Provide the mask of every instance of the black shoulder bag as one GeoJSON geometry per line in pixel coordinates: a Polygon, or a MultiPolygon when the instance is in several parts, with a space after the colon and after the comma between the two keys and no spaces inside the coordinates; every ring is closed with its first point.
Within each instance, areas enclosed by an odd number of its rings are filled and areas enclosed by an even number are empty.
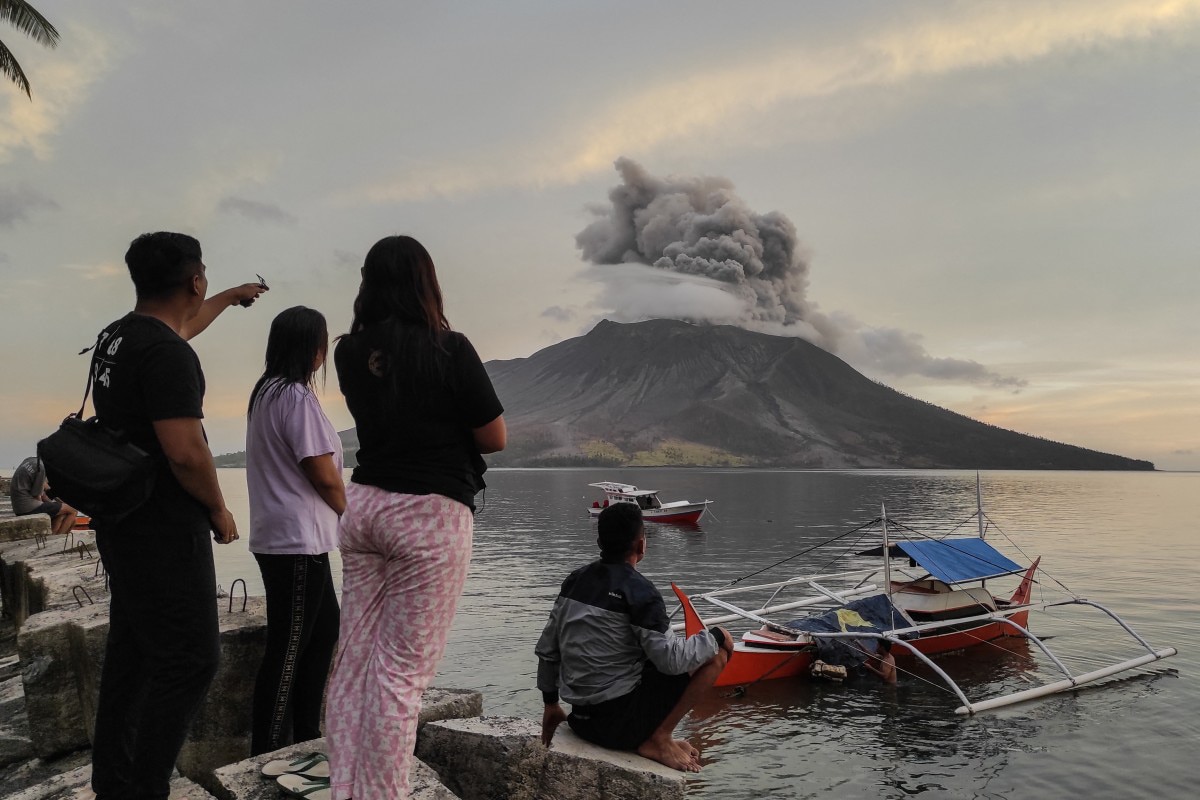
{"type": "Polygon", "coordinates": [[[65,418],[56,432],[38,442],[37,453],[44,465],[48,481],[55,495],[75,508],[91,516],[106,519],[120,519],[145,503],[153,491],[156,471],[152,455],[128,441],[124,433],[105,427],[96,416],[85,420],[83,416],[96,368],[96,362],[104,335],[103,330],[97,340],[89,367],[84,397],[79,410],[65,418]]]}

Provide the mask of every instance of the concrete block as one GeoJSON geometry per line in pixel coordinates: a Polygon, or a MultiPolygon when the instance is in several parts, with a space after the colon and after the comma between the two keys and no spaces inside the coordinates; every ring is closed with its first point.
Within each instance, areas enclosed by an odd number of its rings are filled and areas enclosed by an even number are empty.
{"type": "Polygon", "coordinates": [[[108,626],[108,608],[106,603],[35,614],[26,621],[18,636],[18,653],[22,667],[24,700],[29,722],[29,735],[35,755],[44,758],[89,746],[99,682],[103,651],[96,652],[96,642],[103,642],[108,626]]]}
{"type": "MultiPolygon", "coordinates": [[[[90,745],[108,628],[108,603],[44,612],[31,616],[18,635],[18,649],[23,669],[25,700],[30,722],[30,736],[36,756],[45,757],[90,745]]],[[[253,684],[265,643],[265,600],[251,597],[244,613],[239,600],[229,614],[227,600],[213,600],[219,604],[221,665],[177,762],[182,775],[208,785],[213,768],[240,759],[248,750],[253,684]]]]}
{"type": "Polygon", "coordinates": [[[430,722],[452,719],[461,719],[481,716],[483,709],[483,697],[481,692],[471,690],[451,689],[431,687],[422,694],[422,705],[418,720],[418,729],[430,722]]]}
{"type": "Polygon", "coordinates": [[[19,674],[0,680],[0,768],[32,758],[34,754],[30,739],[21,678],[19,674]]]}
{"type": "MultiPolygon", "coordinates": [[[[214,775],[216,782],[214,793],[221,800],[278,800],[280,792],[274,782],[261,777],[261,768],[268,761],[285,758],[290,759],[312,752],[327,752],[324,738],[293,745],[274,752],[253,757],[215,770],[214,775]]],[[[435,772],[419,760],[414,760],[411,773],[411,800],[457,800],[456,796],[440,783],[435,772]]]]}
{"type": "Polygon", "coordinates": [[[632,753],[607,750],[580,740],[566,725],[559,727],[550,750],[540,745],[540,722],[506,717],[484,717],[475,719],[434,722],[421,729],[416,754],[437,771],[443,782],[463,800],[627,800],[681,800],[686,794],[686,775],[632,753]]]}
{"type": "Polygon", "coordinates": [[[470,719],[447,720],[428,723],[418,735],[417,756],[435,770],[443,783],[462,800],[533,800],[537,797],[543,763],[547,752],[539,741],[540,725],[530,720],[508,717],[483,717],[470,719]]]}
{"type": "Polygon", "coordinates": [[[73,532],[67,537],[51,537],[42,547],[34,540],[0,543],[0,599],[5,613],[20,627],[28,616],[47,610],[78,606],[89,601],[102,602],[108,595],[103,573],[99,568],[94,532],[73,532]],[[72,548],[64,552],[64,548],[69,542],[72,548]]]}
{"type": "Polygon", "coordinates": [[[51,531],[50,517],[45,514],[32,514],[19,517],[6,517],[0,518],[0,540],[5,542],[32,539],[39,534],[49,535],[51,531]]]}
{"type": "Polygon", "coordinates": [[[581,739],[564,723],[557,730],[544,764],[537,800],[594,800],[598,798],[637,798],[641,800],[681,800],[687,791],[685,774],[631,752],[606,750],[581,739]]]}
{"type": "MultiPolygon", "coordinates": [[[[7,800],[94,800],[95,795],[90,789],[91,766],[88,764],[62,774],[55,776],[44,782],[26,789],[10,796],[7,800]]],[[[213,800],[213,796],[199,786],[185,778],[178,777],[171,781],[170,800],[213,800]]]]}
{"type": "Polygon", "coordinates": [[[241,760],[250,751],[250,735],[254,682],[266,643],[265,598],[250,597],[243,612],[240,597],[234,600],[231,613],[228,598],[218,599],[221,658],[218,670],[177,761],[179,772],[215,792],[217,788],[211,773],[218,767],[241,760]]]}
{"type": "Polygon", "coordinates": [[[214,783],[211,791],[220,800],[278,800],[281,792],[274,783],[261,777],[261,767],[269,761],[286,758],[291,759],[303,754],[314,752],[325,752],[325,739],[318,739],[292,745],[270,753],[255,756],[216,768],[213,773],[214,783]]]}
{"type": "Polygon", "coordinates": [[[81,750],[50,760],[32,758],[9,765],[0,770],[0,796],[6,800],[19,792],[44,782],[53,777],[90,763],[91,754],[90,750],[81,750]]]}

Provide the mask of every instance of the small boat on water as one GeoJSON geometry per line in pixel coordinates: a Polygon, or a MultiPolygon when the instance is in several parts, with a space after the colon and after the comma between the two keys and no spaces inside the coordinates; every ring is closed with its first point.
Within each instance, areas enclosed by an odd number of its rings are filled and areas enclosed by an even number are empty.
{"type": "Polygon", "coordinates": [[[698,522],[712,501],[706,500],[694,503],[686,500],[664,503],[659,499],[657,490],[640,489],[636,486],[617,482],[602,481],[588,485],[603,490],[606,496],[603,502],[595,501],[588,510],[592,518],[597,516],[612,503],[631,503],[637,505],[642,511],[643,519],[652,522],[694,524],[698,522]]]}
{"type": "MultiPolygon", "coordinates": [[[[854,552],[853,558],[882,557],[880,566],[790,578],[779,582],[738,587],[741,578],[724,588],[690,597],[672,583],[685,619],[672,627],[691,635],[710,625],[746,620],[760,626],[743,634],[715,685],[722,686],[751,684],[761,680],[825,674],[830,663],[851,670],[875,656],[885,640],[903,672],[919,662],[930,669],[962,701],[955,713],[973,714],[1072,689],[1177,654],[1174,648],[1155,649],[1109,608],[1067,592],[1062,600],[1034,600],[1041,558],[1023,567],[987,542],[981,501],[977,512],[978,536],[907,538],[891,538],[886,507],[879,518],[848,533],[855,534],[879,528],[882,540],[877,546],[854,552]],[[961,687],[931,657],[994,644],[1005,638],[1025,639],[1042,653],[1064,678],[1040,686],[972,702],[961,687]],[[1080,605],[1101,611],[1134,639],[1141,654],[1076,674],[1029,627],[1030,613],[1064,609],[1080,605]],[[1020,584],[1010,596],[998,597],[987,587],[987,580],[1020,575],[1020,584]],[[702,620],[692,601],[700,601],[725,613],[702,620]],[[734,602],[729,598],[755,593],[768,599],[734,602]],[[798,588],[809,593],[789,600],[784,592],[798,588]],[[906,558],[909,567],[892,567],[893,558],[906,558]],[[809,612],[808,617],[792,618],[797,611],[809,612]]],[[[847,533],[827,542],[845,550],[847,533]]],[[[983,652],[1004,657],[1008,650],[993,646],[983,652]]]]}

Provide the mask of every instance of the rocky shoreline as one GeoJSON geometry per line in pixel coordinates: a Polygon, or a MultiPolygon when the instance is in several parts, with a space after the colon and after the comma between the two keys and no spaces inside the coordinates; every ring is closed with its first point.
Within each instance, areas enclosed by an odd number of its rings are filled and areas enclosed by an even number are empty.
{"type": "MultiPolygon", "coordinates": [[[[108,624],[108,586],[91,531],[53,536],[46,516],[11,517],[5,485],[0,508],[0,797],[12,800],[61,800],[93,797],[89,787],[92,726],[108,624]]],[[[574,737],[563,725],[549,750],[540,744],[538,720],[483,716],[483,695],[471,690],[430,688],[424,697],[413,777],[414,797],[423,800],[600,800],[626,798],[673,800],[686,794],[685,775],[634,755],[601,750],[574,737]]],[[[276,757],[322,749],[324,740],[293,745],[278,752],[248,759],[251,701],[255,673],[265,644],[265,600],[251,596],[247,602],[218,597],[222,664],[177,763],[179,777],[171,784],[173,800],[254,800],[284,797],[278,788],[258,775],[262,763],[276,757]]]]}

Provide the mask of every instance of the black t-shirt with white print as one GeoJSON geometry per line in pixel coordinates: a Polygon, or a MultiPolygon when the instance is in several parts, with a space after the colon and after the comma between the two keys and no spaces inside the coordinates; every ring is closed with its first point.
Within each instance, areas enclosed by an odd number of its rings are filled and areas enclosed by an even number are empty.
{"type": "MultiPolygon", "coordinates": [[[[161,320],[143,314],[131,313],[107,326],[98,347],[93,378],[93,400],[97,416],[105,426],[125,432],[131,442],[154,456],[157,471],[155,488],[148,502],[118,523],[122,533],[137,531],[168,533],[173,529],[194,530],[209,527],[208,514],[202,505],[184,490],[172,472],[154,431],[152,422],[180,418],[203,418],[202,406],[205,382],[199,359],[189,344],[161,320]]],[[[98,530],[106,528],[104,519],[98,519],[98,530]]]]}

